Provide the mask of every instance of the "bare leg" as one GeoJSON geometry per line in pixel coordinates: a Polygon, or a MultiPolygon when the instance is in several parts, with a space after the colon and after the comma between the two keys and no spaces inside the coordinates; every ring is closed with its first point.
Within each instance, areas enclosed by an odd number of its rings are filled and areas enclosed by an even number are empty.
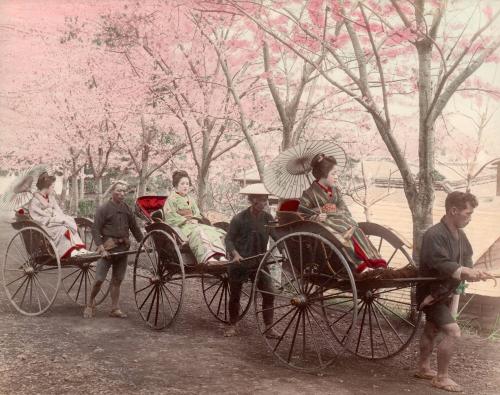
{"type": "Polygon", "coordinates": [[[444,390],[455,392],[461,391],[462,387],[449,377],[449,366],[455,348],[456,340],[461,336],[460,329],[457,323],[452,323],[443,326],[439,329],[444,333],[444,337],[438,345],[437,352],[438,371],[437,376],[433,381],[433,385],[439,388],[446,389],[444,390]]]}
{"type": "Polygon", "coordinates": [[[417,371],[416,376],[420,378],[426,378],[430,379],[436,376],[436,372],[431,369],[430,361],[433,350],[436,342],[436,338],[439,332],[437,327],[431,322],[427,321],[424,328],[421,338],[420,343],[420,352],[417,371]]]}
{"type": "Polygon", "coordinates": [[[119,302],[120,292],[121,280],[120,282],[112,280],[110,288],[111,301],[112,303],[111,310],[119,310],[119,302]]]}
{"type": "Polygon", "coordinates": [[[88,305],[85,307],[84,312],[84,318],[92,318],[94,314],[95,304],[96,304],[95,299],[100,290],[103,283],[104,282],[96,280],[91,291],[90,298],[88,305]]]}

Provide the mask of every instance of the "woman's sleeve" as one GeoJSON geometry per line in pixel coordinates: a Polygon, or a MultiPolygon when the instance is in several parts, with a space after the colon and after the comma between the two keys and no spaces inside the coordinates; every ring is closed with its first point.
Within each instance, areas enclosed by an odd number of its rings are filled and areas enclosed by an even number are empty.
{"type": "Polygon", "coordinates": [[[37,201],[36,198],[33,198],[30,203],[29,206],[29,211],[30,215],[34,221],[38,222],[43,225],[47,227],[50,222],[52,217],[47,214],[49,213],[45,211],[37,201]]]}
{"type": "Polygon", "coordinates": [[[348,207],[346,204],[340,191],[338,188],[335,188],[334,194],[335,193],[337,197],[336,201],[337,200],[336,204],[337,210],[347,214],[352,217],[352,216],[348,207]]]}
{"type": "Polygon", "coordinates": [[[300,205],[301,205],[308,208],[313,208],[315,207],[309,195],[308,190],[304,190],[300,199],[300,205]]]}
{"type": "Polygon", "coordinates": [[[177,213],[177,205],[175,201],[175,199],[167,198],[167,199],[166,203],[164,207],[165,215],[165,222],[173,226],[180,226],[186,223],[187,219],[183,216],[177,213]]]}
{"type": "Polygon", "coordinates": [[[191,208],[192,206],[193,217],[200,218],[202,218],[202,216],[199,208],[196,202],[196,200],[189,197],[191,199],[192,203],[191,208]]]}

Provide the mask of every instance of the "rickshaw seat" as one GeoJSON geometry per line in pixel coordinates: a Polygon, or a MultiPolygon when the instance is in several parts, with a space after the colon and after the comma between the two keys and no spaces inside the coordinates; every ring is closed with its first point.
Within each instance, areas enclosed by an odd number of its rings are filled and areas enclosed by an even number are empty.
{"type": "Polygon", "coordinates": [[[279,206],[277,211],[297,212],[299,208],[300,202],[300,200],[296,199],[289,199],[282,202],[281,202],[279,206]]]}
{"type": "Polygon", "coordinates": [[[166,196],[146,196],[137,197],[135,205],[136,209],[136,214],[149,222],[158,222],[157,220],[158,218],[163,219],[163,215],[161,211],[162,210],[167,199],[166,196]]]}

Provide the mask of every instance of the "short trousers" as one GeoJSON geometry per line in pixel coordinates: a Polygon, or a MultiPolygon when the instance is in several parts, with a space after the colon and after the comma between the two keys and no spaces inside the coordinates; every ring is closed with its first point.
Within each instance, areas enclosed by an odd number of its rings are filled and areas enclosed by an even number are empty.
{"type": "Polygon", "coordinates": [[[96,268],[96,281],[104,282],[110,267],[113,266],[112,273],[112,281],[121,283],[125,276],[127,267],[128,255],[122,255],[109,258],[101,258],[97,261],[96,268]]]}
{"type": "Polygon", "coordinates": [[[438,327],[441,327],[448,324],[455,323],[456,321],[452,315],[450,309],[450,303],[446,301],[443,301],[424,307],[423,310],[426,315],[426,320],[431,322],[438,327]]]}

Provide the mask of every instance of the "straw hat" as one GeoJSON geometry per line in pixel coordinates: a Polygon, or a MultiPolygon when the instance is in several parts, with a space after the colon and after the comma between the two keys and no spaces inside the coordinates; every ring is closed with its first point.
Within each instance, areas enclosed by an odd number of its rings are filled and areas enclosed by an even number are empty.
{"type": "Polygon", "coordinates": [[[249,195],[270,195],[270,193],[266,188],[263,183],[255,183],[257,184],[252,184],[248,185],[240,190],[239,192],[240,194],[249,195]]]}

